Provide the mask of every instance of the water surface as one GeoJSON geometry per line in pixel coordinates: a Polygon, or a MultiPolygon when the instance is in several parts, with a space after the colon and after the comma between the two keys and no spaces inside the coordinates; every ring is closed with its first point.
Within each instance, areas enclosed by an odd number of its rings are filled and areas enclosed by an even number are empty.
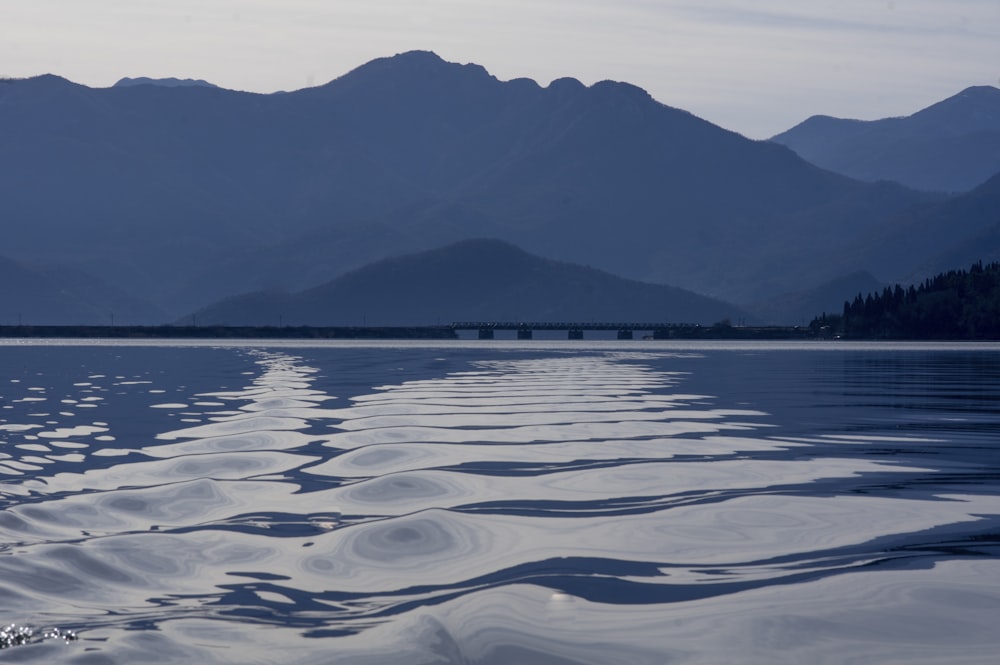
{"type": "Polygon", "coordinates": [[[0,623],[74,630],[78,641],[40,640],[1,652],[12,662],[385,663],[565,664],[574,663],[992,663],[1000,643],[994,627],[1000,612],[998,445],[1000,426],[1000,347],[985,345],[817,345],[616,343],[360,343],[199,345],[3,343],[0,356],[0,623]]]}

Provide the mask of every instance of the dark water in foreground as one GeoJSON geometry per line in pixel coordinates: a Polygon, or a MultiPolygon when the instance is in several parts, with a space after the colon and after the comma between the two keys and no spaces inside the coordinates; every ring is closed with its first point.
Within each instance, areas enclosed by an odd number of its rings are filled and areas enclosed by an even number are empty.
{"type": "Polygon", "coordinates": [[[668,346],[657,343],[369,345],[206,347],[7,344],[0,346],[0,623],[76,631],[76,642],[48,639],[0,651],[0,663],[275,663],[524,665],[708,663],[997,663],[1000,644],[1000,346],[668,346]]]}

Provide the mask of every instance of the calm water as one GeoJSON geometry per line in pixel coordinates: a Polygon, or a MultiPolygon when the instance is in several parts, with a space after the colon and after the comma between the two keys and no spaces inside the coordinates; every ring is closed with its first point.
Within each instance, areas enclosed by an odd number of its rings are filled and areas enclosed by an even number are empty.
{"type": "Polygon", "coordinates": [[[466,342],[434,345],[190,346],[0,343],[0,624],[76,631],[77,641],[42,639],[0,651],[2,662],[570,665],[774,663],[996,663],[1000,643],[1000,346],[686,345],[537,342],[519,343],[466,342]]]}

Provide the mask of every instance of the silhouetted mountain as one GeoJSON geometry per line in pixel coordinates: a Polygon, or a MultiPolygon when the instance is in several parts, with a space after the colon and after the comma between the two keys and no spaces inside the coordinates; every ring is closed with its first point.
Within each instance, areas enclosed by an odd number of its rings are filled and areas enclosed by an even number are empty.
{"type": "Polygon", "coordinates": [[[435,247],[470,237],[497,237],[549,258],[585,264],[634,279],[674,285],[734,301],[755,302],[787,291],[791,283],[804,289],[843,274],[838,258],[892,214],[929,197],[892,184],[864,184],[817,168],[777,144],[751,141],[652,99],[643,91],[625,83],[603,82],[589,87],[569,78],[541,87],[529,80],[499,81],[479,66],[446,63],[432,53],[414,52],[375,60],[323,86],[282,94],[260,95],[200,86],[137,85],[93,90],[53,76],[0,81],[0,216],[5,221],[3,252],[34,263],[85,261],[88,271],[170,311],[173,317],[233,293],[268,288],[304,289],[383,257],[435,247]]]}
{"type": "Polygon", "coordinates": [[[804,158],[824,168],[866,181],[891,180],[920,190],[961,192],[972,189],[1000,170],[1000,89],[988,86],[970,87],[954,96],[906,117],[866,121],[839,119],[826,116],[814,116],[793,128],[770,139],[791,148],[804,158]]]}
{"type": "Polygon", "coordinates": [[[499,240],[466,240],[439,249],[382,260],[321,285],[295,294],[260,292],[229,298],[182,319],[186,323],[194,321],[201,325],[367,325],[371,326],[448,324],[454,321],[621,321],[714,323],[726,318],[743,319],[746,313],[728,304],[679,289],[622,279],[596,269],[539,258],[499,240]]]}

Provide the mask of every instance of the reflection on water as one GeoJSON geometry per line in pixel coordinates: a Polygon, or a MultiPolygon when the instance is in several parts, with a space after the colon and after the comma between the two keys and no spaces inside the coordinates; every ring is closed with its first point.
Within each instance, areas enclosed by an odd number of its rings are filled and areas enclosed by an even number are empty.
{"type": "Polygon", "coordinates": [[[378,346],[335,344],[310,348],[0,347],[0,624],[73,629],[79,641],[33,639],[6,652],[21,662],[526,663],[985,663],[1000,646],[993,624],[1000,608],[996,432],[1000,430],[1000,350],[825,350],[761,347],[674,350],[653,345],[537,346],[528,345],[378,346]]]}

